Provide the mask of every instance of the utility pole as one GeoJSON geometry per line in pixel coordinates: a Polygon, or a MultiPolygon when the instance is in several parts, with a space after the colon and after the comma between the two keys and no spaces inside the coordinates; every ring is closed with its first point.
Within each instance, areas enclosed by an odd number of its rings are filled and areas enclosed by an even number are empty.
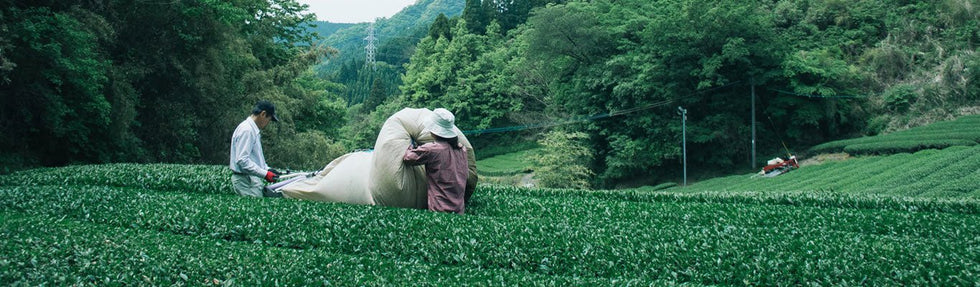
{"type": "Polygon", "coordinates": [[[365,47],[366,55],[366,60],[365,65],[376,69],[375,62],[375,55],[376,47],[374,43],[376,39],[375,32],[374,23],[371,23],[368,29],[368,35],[365,39],[367,42],[367,46],[365,47]]]}
{"type": "Polygon", "coordinates": [[[754,171],[755,167],[755,79],[752,79],[752,168],[754,171]]]}
{"type": "Polygon", "coordinates": [[[683,186],[687,186],[687,174],[686,161],[687,163],[686,156],[686,118],[687,110],[682,108],[683,107],[678,106],[678,112],[682,117],[682,136],[683,158],[683,186]]]}

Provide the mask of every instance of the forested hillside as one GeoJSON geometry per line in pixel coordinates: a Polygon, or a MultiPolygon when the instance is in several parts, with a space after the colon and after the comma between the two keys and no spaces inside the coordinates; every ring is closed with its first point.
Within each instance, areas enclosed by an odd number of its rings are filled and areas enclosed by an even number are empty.
{"type": "Polygon", "coordinates": [[[752,124],[757,128],[758,163],[786,151],[798,152],[831,140],[890,132],[979,112],[980,55],[976,52],[980,29],[976,5],[969,0],[919,1],[816,1],[618,0],[576,1],[422,0],[393,17],[374,22],[378,38],[377,65],[367,69],[362,61],[366,22],[338,30],[326,39],[316,39],[306,25],[314,18],[293,0],[196,1],[84,1],[80,2],[0,0],[0,126],[1,172],[23,166],[116,162],[224,163],[231,131],[258,98],[279,104],[283,121],[262,134],[269,163],[282,168],[316,169],[349,149],[371,147],[383,120],[402,107],[448,107],[479,150],[548,139],[572,139],[541,147],[541,153],[582,156],[538,164],[575,167],[588,187],[604,187],[677,180],[681,167],[681,119],[676,108],[686,108],[687,156],[691,170],[719,174],[751,168],[752,124]]]}
{"type": "MultiPolygon", "coordinates": [[[[431,2],[429,11],[422,14],[432,16],[431,24],[427,21],[425,26],[403,29],[402,35],[378,48],[378,64],[372,67],[367,67],[357,59],[345,62],[334,78],[348,86],[348,102],[354,105],[350,111],[350,128],[345,131],[345,137],[352,146],[371,146],[377,133],[386,117],[407,104],[398,97],[406,92],[404,82],[407,69],[411,70],[418,55],[431,53],[417,50],[424,47],[426,39],[430,41],[441,38],[452,39],[451,28],[469,22],[468,29],[473,29],[474,33],[482,33],[492,24],[498,33],[503,33],[524,23],[529,16],[533,8],[564,2],[551,0],[507,1],[496,0],[478,1],[466,1],[457,0],[431,2]],[[450,3],[454,13],[443,13],[444,9],[438,8],[450,3]],[[387,107],[378,112],[373,112],[382,102],[389,102],[387,107]],[[397,73],[397,77],[390,76],[397,73]]],[[[431,67],[433,69],[456,69],[461,67],[455,66],[431,67]]],[[[496,68],[486,66],[473,66],[472,69],[496,68]]],[[[411,103],[419,107],[432,107],[427,104],[411,103]]],[[[445,81],[464,80],[460,79],[441,78],[445,81]]],[[[403,15],[404,11],[396,15],[393,19],[403,15]]],[[[489,107],[473,107],[481,110],[489,107]]],[[[420,1],[416,6],[428,2],[420,1]]],[[[507,112],[502,108],[501,113],[507,112]]],[[[357,53],[364,53],[363,49],[357,53]]]]}
{"type": "Polygon", "coordinates": [[[350,23],[333,23],[326,21],[313,21],[312,24],[307,28],[317,33],[319,37],[323,38],[327,38],[335,33],[340,30],[348,28],[356,24],[350,23]]]}
{"type": "Polygon", "coordinates": [[[279,104],[282,121],[265,138],[270,162],[284,162],[286,157],[310,159],[320,165],[343,151],[328,153],[345,115],[344,106],[329,84],[313,76],[309,66],[335,52],[328,48],[292,44],[313,42],[313,35],[302,25],[314,19],[294,0],[248,1],[24,1],[4,0],[0,2],[0,98],[1,164],[4,170],[21,166],[101,162],[144,162],[219,163],[227,161],[229,140],[236,124],[247,116],[256,100],[267,99],[279,104]]]}
{"type": "MultiPolygon", "coordinates": [[[[466,13],[449,24],[433,23],[431,35],[421,41],[403,78],[402,96],[378,109],[382,115],[403,106],[445,107],[457,113],[457,122],[465,131],[514,126],[539,126],[571,119],[588,119],[556,128],[558,133],[584,132],[588,138],[578,143],[592,152],[595,160],[583,165],[595,173],[594,186],[607,187],[635,179],[676,178],[681,168],[681,117],[676,113],[679,106],[687,109],[688,164],[698,170],[730,170],[750,167],[753,93],[755,98],[758,158],[784,154],[783,143],[795,152],[829,140],[891,131],[977,112],[979,55],[975,52],[980,35],[978,12],[971,1],[702,1],[574,1],[535,9],[525,23],[508,32],[495,20],[476,26],[466,13]]],[[[472,136],[475,143],[498,144],[502,138],[514,138],[513,134],[472,136]]]]}
{"type": "Polygon", "coordinates": [[[408,62],[415,49],[415,45],[425,36],[432,21],[440,15],[456,16],[462,12],[464,0],[422,0],[405,8],[390,18],[379,18],[371,23],[359,23],[338,31],[325,39],[323,43],[338,50],[338,54],[330,60],[320,63],[316,68],[318,74],[332,81],[343,84],[342,95],[349,105],[363,104],[364,107],[354,107],[352,116],[357,117],[364,110],[370,111],[389,96],[399,93],[398,88],[401,84],[401,76],[404,72],[404,64],[408,62]],[[366,65],[366,47],[370,28],[374,29],[376,39],[375,64],[370,67],[366,65]]]}

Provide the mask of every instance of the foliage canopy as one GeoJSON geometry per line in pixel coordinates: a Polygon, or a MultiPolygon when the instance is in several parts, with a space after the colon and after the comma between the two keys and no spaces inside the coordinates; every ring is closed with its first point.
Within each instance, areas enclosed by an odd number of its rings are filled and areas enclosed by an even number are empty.
{"type": "Polygon", "coordinates": [[[783,143],[797,151],[825,141],[888,130],[902,118],[921,118],[926,122],[951,118],[973,104],[978,90],[976,75],[977,12],[964,1],[944,1],[940,3],[910,3],[898,1],[678,1],[597,1],[547,3],[530,10],[526,21],[512,29],[489,20],[483,29],[474,28],[472,21],[484,21],[474,1],[467,1],[467,13],[448,22],[456,24],[449,38],[435,32],[421,42],[405,72],[402,98],[404,104],[429,107],[444,106],[459,114],[458,120],[465,131],[508,126],[547,126],[570,119],[612,114],[606,119],[575,124],[566,129],[588,133],[595,160],[591,165],[599,186],[609,186],[636,178],[672,178],[680,168],[680,118],[674,113],[677,106],[688,108],[689,163],[697,170],[727,170],[750,167],[751,131],[753,124],[758,128],[760,158],[783,153],[783,143]],[[929,34],[933,45],[917,45],[917,51],[893,45],[898,38],[906,45],[914,41],[903,33],[929,34]],[[928,74],[915,71],[942,70],[941,79],[960,79],[920,85],[928,74]],[[757,121],[752,123],[752,93],[756,97],[757,121]],[[920,31],[930,24],[943,30],[920,31]]]}

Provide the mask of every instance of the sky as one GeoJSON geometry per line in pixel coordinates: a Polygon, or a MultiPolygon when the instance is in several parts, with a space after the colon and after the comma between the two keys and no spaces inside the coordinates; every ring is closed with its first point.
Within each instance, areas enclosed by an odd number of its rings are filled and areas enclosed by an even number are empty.
{"type": "Polygon", "coordinates": [[[351,23],[372,22],[377,18],[382,17],[389,18],[406,7],[415,3],[416,0],[296,0],[300,3],[309,5],[309,11],[315,14],[320,21],[327,21],[335,23],[351,23]]]}

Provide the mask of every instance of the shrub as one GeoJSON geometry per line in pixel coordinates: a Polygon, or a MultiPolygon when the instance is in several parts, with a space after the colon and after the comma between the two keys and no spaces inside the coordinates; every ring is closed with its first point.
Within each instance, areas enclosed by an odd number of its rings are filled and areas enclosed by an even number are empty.
{"type": "Polygon", "coordinates": [[[570,133],[559,131],[551,131],[539,142],[542,147],[539,153],[530,156],[535,165],[535,176],[544,187],[570,188],[590,188],[589,179],[595,174],[588,168],[594,156],[591,151],[583,141],[587,139],[588,135],[581,132],[570,133]]]}
{"type": "Polygon", "coordinates": [[[308,131],[295,134],[288,139],[278,141],[265,152],[268,154],[267,161],[270,165],[287,169],[300,170],[318,170],[322,168],[334,159],[350,151],[339,143],[328,139],[323,132],[317,131],[308,131]]]}
{"type": "Polygon", "coordinates": [[[854,155],[879,154],[892,154],[909,152],[913,152],[926,149],[941,149],[953,146],[971,146],[976,144],[976,141],[966,140],[935,139],[937,140],[900,140],[869,143],[861,143],[848,145],[844,148],[844,152],[854,155]]]}
{"type": "Polygon", "coordinates": [[[903,112],[907,111],[917,98],[916,89],[913,85],[904,84],[895,86],[887,90],[882,96],[885,104],[885,107],[893,112],[903,112]]]}

